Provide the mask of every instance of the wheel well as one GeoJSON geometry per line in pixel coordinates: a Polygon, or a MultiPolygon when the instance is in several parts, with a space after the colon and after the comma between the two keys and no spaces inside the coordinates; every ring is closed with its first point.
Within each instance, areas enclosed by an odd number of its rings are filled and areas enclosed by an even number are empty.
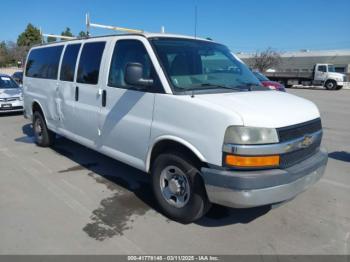
{"type": "Polygon", "coordinates": [[[37,102],[34,102],[32,106],[32,111],[34,115],[34,112],[38,111],[39,112],[43,115],[43,112],[40,106],[37,102]]]}
{"type": "Polygon", "coordinates": [[[153,148],[152,151],[150,159],[150,170],[152,169],[152,165],[157,156],[161,154],[166,152],[170,153],[173,152],[177,152],[183,155],[193,163],[196,167],[200,169],[202,167],[208,167],[207,163],[204,162],[200,160],[198,156],[190,149],[184,145],[178,142],[171,140],[163,140],[156,143],[153,148]]]}
{"type": "Polygon", "coordinates": [[[333,79],[327,79],[325,82],[326,85],[328,82],[333,82],[337,84],[337,81],[333,79]]]}

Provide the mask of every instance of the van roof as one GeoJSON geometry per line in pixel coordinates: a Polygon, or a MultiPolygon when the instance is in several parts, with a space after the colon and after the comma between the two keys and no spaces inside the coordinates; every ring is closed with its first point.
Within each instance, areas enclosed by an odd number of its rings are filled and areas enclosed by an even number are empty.
{"type": "Polygon", "coordinates": [[[176,34],[156,33],[142,32],[144,33],[139,33],[121,34],[117,34],[105,35],[89,37],[77,38],[75,39],[63,40],[55,42],[46,43],[33,46],[34,47],[38,47],[43,46],[69,42],[79,40],[86,40],[99,38],[112,37],[136,36],[142,36],[148,38],[179,38],[197,40],[212,42],[214,42],[212,40],[198,37],[183,35],[176,34]]]}

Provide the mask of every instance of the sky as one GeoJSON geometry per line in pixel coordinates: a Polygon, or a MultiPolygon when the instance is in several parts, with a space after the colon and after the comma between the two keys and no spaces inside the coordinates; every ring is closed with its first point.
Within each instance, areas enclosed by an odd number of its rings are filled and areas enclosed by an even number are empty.
{"type": "MultiPolygon", "coordinates": [[[[234,52],[251,52],[260,51],[270,47],[279,51],[288,51],[304,49],[316,50],[337,49],[350,49],[350,25],[349,20],[350,0],[216,0],[57,0],[2,0],[2,10],[0,18],[0,40],[11,41],[16,41],[18,36],[25,28],[28,23],[32,23],[45,33],[60,34],[66,27],[70,27],[74,34],[78,34],[81,30],[85,30],[85,13],[89,11],[92,23],[105,24],[140,29],[150,32],[159,32],[163,25],[167,33],[194,35],[195,21],[195,6],[197,6],[197,35],[203,37],[209,37],[218,42],[225,44],[234,52]]],[[[114,33],[106,30],[94,29],[90,31],[94,35],[101,35],[114,33]]]]}

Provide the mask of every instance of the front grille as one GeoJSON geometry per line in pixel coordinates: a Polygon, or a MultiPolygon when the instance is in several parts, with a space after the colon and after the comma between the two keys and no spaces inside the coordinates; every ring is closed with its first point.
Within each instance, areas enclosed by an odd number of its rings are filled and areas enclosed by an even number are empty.
{"type": "MultiPolygon", "coordinates": [[[[295,139],[304,137],[306,135],[314,133],[318,131],[322,130],[321,120],[319,118],[314,120],[292,126],[277,129],[278,134],[280,142],[290,141],[295,139]]],[[[280,157],[280,168],[287,168],[300,162],[310,157],[318,151],[322,140],[318,140],[306,148],[302,148],[292,152],[283,154],[280,157]]]]}
{"type": "Polygon", "coordinates": [[[0,98],[0,102],[10,102],[15,101],[20,99],[17,97],[12,97],[10,98],[0,98]]]}
{"type": "Polygon", "coordinates": [[[320,143],[321,145],[321,139],[313,144],[309,147],[294,151],[289,153],[283,154],[280,157],[280,168],[287,168],[300,162],[310,157],[319,151],[320,143]]]}
{"type": "Polygon", "coordinates": [[[304,136],[318,131],[322,129],[322,126],[320,118],[313,120],[303,123],[292,126],[285,127],[277,129],[278,134],[280,143],[303,137],[304,136]]]}

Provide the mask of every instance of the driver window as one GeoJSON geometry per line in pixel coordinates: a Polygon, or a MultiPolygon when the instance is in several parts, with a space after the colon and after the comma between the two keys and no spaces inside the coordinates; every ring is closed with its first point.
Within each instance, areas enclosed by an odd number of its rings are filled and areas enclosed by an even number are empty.
{"type": "Polygon", "coordinates": [[[126,84],[124,78],[126,65],[129,63],[139,63],[143,65],[143,78],[148,79],[155,75],[150,58],[144,46],[140,41],[136,40],[120,40],[116,42],[113,54],[110,69],[108,81],[108,85],[113,87],[126,88],[133,88],[126,84]]]}

